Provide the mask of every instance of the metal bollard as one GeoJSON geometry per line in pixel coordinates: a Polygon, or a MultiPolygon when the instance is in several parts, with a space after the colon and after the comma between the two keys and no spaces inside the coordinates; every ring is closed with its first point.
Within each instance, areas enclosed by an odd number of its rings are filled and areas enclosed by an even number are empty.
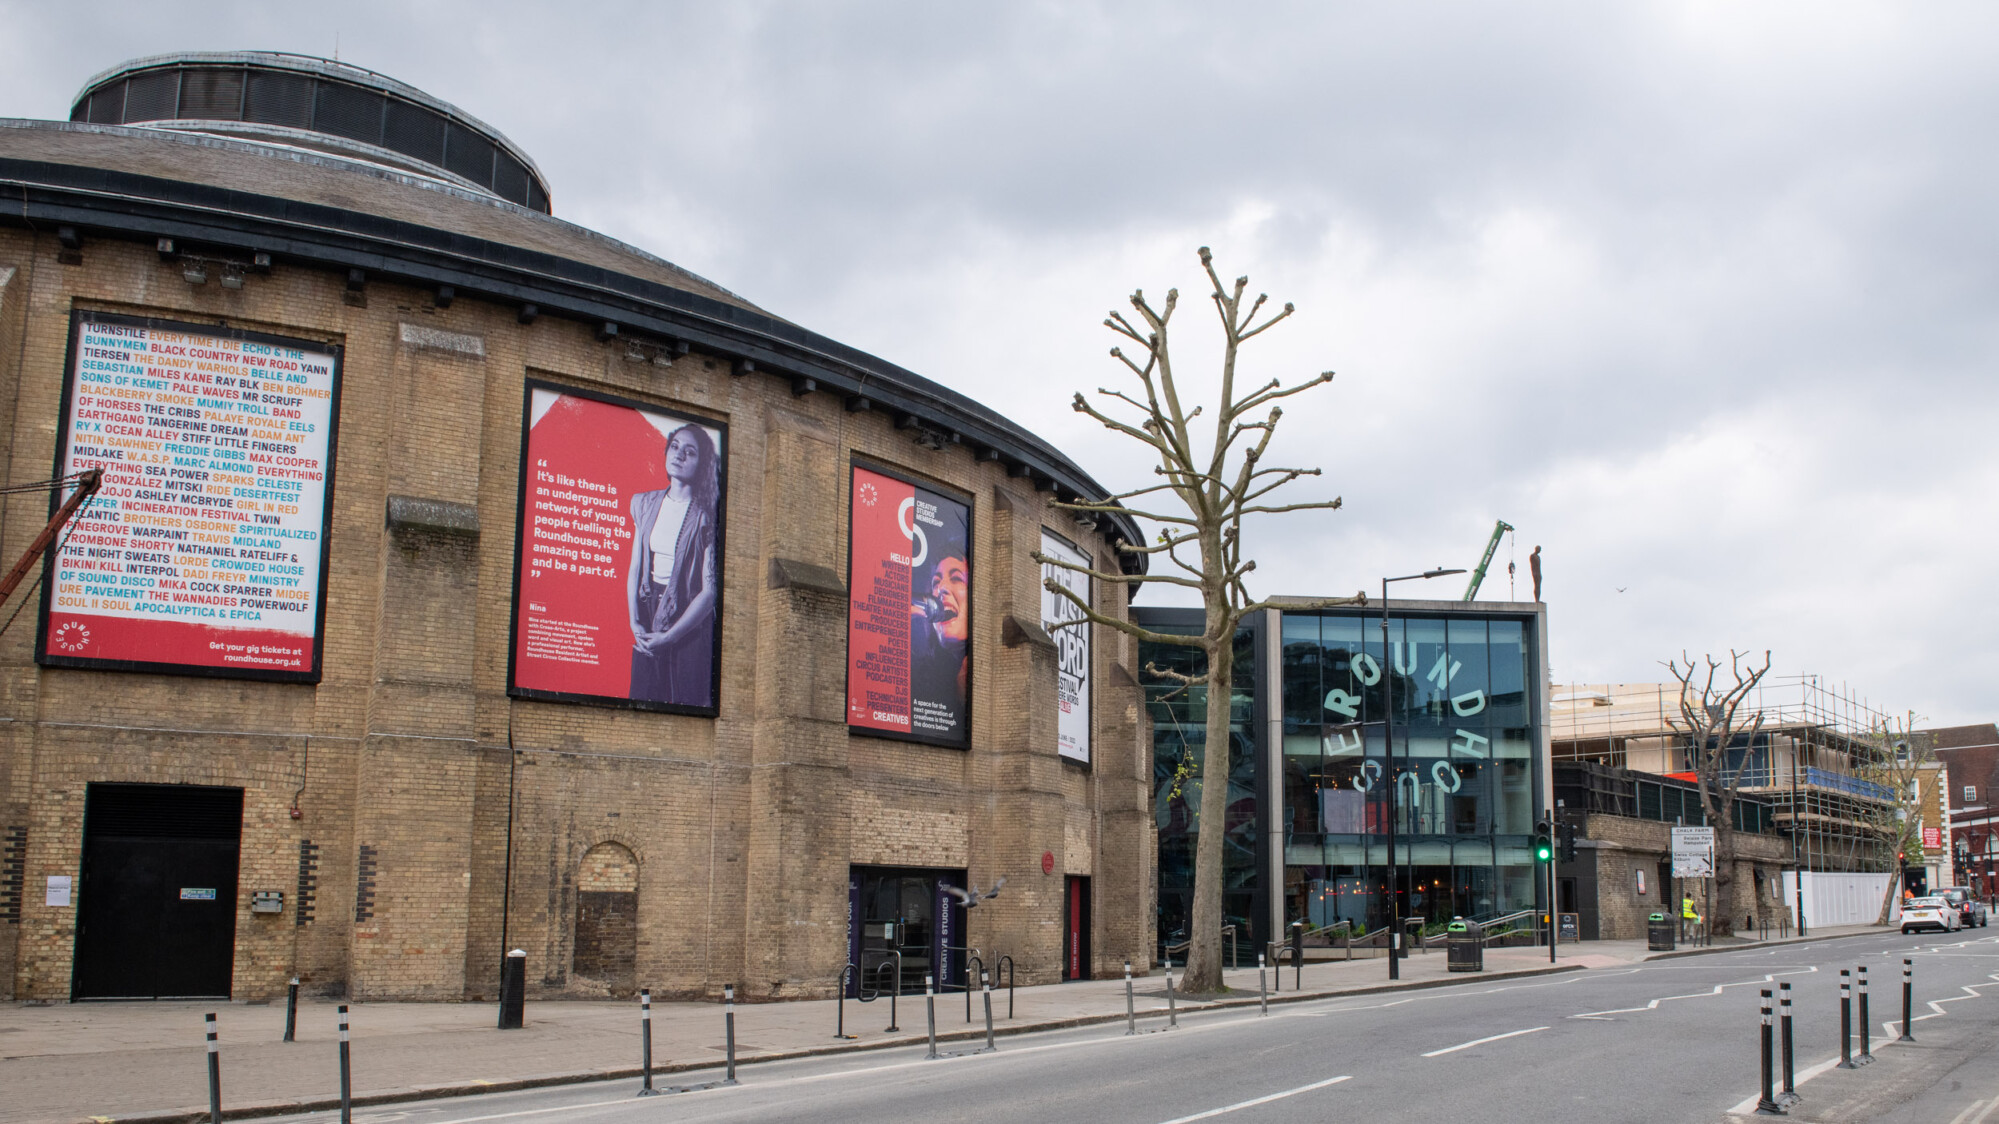
{"type": "Polygon", "coordinates": [[[928,1033],[928,1051],[925,1060],[933,1060],[938,1058],[936,1033],[934,977],[930,975],[925,975],[925,987],[928,1033]]]}
{"type": "Polygon", "coordinates": [[[1292,924],[1292,949],[1294,961],[1294,991],[1302,991],[1302,971],[1304,960],[1303,931],[1305,923],[1299,921],[1292,924]]]}
{"type": "Polygon", "coordinates": [[[986,1033],[986,1041],[985,1052],[992,1052],[996,1050],[992,1012],[992,1005],[989,973],[982,970],[981,977],[986,1033]]]}
{"type": "Polygon", "coordinates": [[[222,1114],[220,1099],[219,1050],[216,1016],[213,1012],[204,1015],[205,1021],[209,1100],[210,1106],[211,1124],[221,1124],[222,1114]]]}
{"type": "Polygon", "coordinates": [[[1166,994],[1169,1010],[1169,1028],[1177,1027],[1177,1011],[1172,973],[1168,970],[1166,981],[1166,994]]]}
{"type": "Polygon", "coordinates": [[[899,1032],[897,1012],[897,1002],[901,986],[900,963],[898,959],[896,966],[896,975],[895,984],[890,994],[891,1004],[891,1017],[889,1026],[885,1028],[884,1033],[895,1033],[899,1032]]]}
{"type": "Polygon", "coordinates": [[[649,989],[642,989],[640,997],[641,1003],[642,1043],[642,1067],[643,1085],[637,1096],[650,1096],[659,1094],[654,1086],[652,1071],[652,1035],[650,998],[649,989]]]}
{"type": "Polygon", "coordinates": [[[1124,963],[1124,974],[1127,1005],[1127,1037],[1136,1034],[1132,971],[1131,962],[1127,959],[1124,963]]]}
{"type": "Polygon", "coordinates": [[[521,1029],[524,1024],[525,950],[515,949],[508,952],[504,960],[501,983],[498,1022],[498,1029],[521,1029]]]}
{"type": "Polygon", "coordinates": [[[289,980],[285,1029],[282,1041],[287,1042],[295,1042],[295,1035],[297,1004],[300,982],[297,977],[293,977],[289,980]]]}
{"type": "Polygon", "coordinates": [[[735,1051],[734,992],[733,985],[725,985],[725,1027],[726,1073],[724,1085],[737,1085],[735,1051]]]}
{"type": "Polygon", "coordinates": [[[1911,1014],[1912,1006],[1912,960],[1905,958],[1903,962],[1902,1013],[1902,1031],[1898,1042],[1915,1042],[1911,1032],[1912,1022],[1911,1014]]]}
{"type": "Polygon", "coordinates": [[[1779,1103],[1788,1105],[1798,1103],[1802,1099],[1795,1089],[1792,1015],[1790,985],[1787,981],[1779,984],[1783,1090],[1779,1103]]]}
{"type": "Polygon", "coordinates": [[[1260,951],[1258,955],[1259,965],[1259,997],[1261,1014],[1267,1016],[1268,1012],[1265,961],[1265,954],[1260,951]]]}
{"type": "Polygon", "coordinates": [[[1852,1060],[1851,1049],[1852,1028],[1851,1023],[1851,1012],[1850,971],[1843,968],[1840,972],[1841,1034],[1841,1059],[1835,1068],[1856,1069],[1852,1060]]]}
{"type": "Polygon", "coordinates": [[[1784,1111],[1773,1098],[1773,1048],[1771,990],[1763,987],[1760,992],[1760,1095],[1755,1111],[1756,1115],[1785,1115],[1784,1111]]]}
{"type": "Polygon", "coordinates": [[[849,964],[844,967],[839,980],[839,990],[836,1006],[836,1040],[848,1040],[859,1036],[849,1036],[844,1033],[844,1004],[848,987],[849,976],[856,971],[854,964],[849,964]]]}
{"type": "Polygon", "coordinates": [[[349,1012],[348,1006],[342,1005],[338,1007],[339,1023],[340,1107],[340,1124],[351,1124],[352,1093],[349,1012]]]}
{"type": "Polygon", "coordinates": [[[1857,1064],[1869,1064],[1875,1059],[1871,1053],[1871,1024],[1869,1012],[1869,1002],[1867,969],[1864,965],[1858,967],[1858,993],[1860,1053],[1855,1060],[1857,1064]]]}

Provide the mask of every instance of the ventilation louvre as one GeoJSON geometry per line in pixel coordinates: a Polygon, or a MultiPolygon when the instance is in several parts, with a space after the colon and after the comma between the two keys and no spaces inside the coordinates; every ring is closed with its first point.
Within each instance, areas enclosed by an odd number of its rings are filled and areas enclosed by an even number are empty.
{"type": "Polygon", "coordinates": [[[86,795],[85,834],[95,838],[229,840],[241,838],[243,792],[239,789],[186,785],[120,784],[89,784],[86,795]]]}

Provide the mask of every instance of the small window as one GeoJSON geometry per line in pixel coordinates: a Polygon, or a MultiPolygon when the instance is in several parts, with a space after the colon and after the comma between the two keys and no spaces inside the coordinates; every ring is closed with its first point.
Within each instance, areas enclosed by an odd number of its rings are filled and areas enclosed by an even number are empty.
{"type": "Polygon", "coordinates": [[[1977,787],[1974,785],[1965,785],[1963,788],[1963,801],[1968,804],[1977,801],[1977,787]]]}

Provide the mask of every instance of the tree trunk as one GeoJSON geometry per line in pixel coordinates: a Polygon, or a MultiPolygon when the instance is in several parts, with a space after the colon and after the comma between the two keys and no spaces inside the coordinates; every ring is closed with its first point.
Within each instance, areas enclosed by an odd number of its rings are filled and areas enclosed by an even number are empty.
{"type": "Polygon", "coordinates": [[[1711,935],[1730,935],[1736,930],[1733,922],[1736,840],[1733,826],[1717,821],[1715,829],[1714,903],[1709,907],[1708,930],[1711,935]]]}
{"type": "Polygon", "coordinates": [[[1189,957],[1182,987],[1188,992],[1211,993],[1222,990],[1221,945],[1224,845],[1227,826],[1231,765],[1231,737],[1233,638],[1231,630],[1209,645],[1207,664],[1207,703],[1205,740],[1200,775],[1202,784],[1197,831],[1194,897],[1189,935],[1189,957]]]}

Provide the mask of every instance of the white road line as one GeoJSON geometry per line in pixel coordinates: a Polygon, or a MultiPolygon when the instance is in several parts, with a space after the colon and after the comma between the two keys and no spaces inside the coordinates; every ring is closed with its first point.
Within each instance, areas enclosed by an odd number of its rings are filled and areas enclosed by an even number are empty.
{"type": "Polygon", "coordinates": [[[1165,1121],[1161,1124],[1184,1124],[1267,1103],[1297,1095],[1350,1080],[1352,1075],[1344,1075],[1311,1084],[1249,1100],[1165,1121]]]}
{"type": "Polygon", "coordinates": [[[1982,1101],[1974,1101],[1957,1115],[1949,1124],[1980,1124],[1995,1107],[1999,1107],[1999,1097],[1989,1105],[1982,1101]],[[1983,1107],[1985,1111],[1979,1115],[1975,1121],[1968,1121],[1972,1113],[1983,1107]]]}
{"type": "Polygon", "coordinates": [[[1808,974],[1816,972],[1818,968],[1807,966],[1800,972],[1780,972],[1768,974],[1758,980],[1738,981],[1717,985],[1706,992],[1670,996],[1653,999],[1643,1006],[1590,1012],[1569,1016],[1570,1018],[1609,1021],[1605,1016],[1626,1013],[1635,1013],[1658,1009],[1661,1003],[1677,1000],[1704,998],[1722,994],[1726,988],[1754,985],[1760,983],[1774,982],[1779,975],[1808,974]]]}
{"type": "Polygon", "coordinates": [[[1542,1026],[1486,1037],[1422,1054],[1426,1058],[1435,1057],[1459,1051],[1483,1044],[1546,1030],[1551,1027],[1542,1026]]]}

